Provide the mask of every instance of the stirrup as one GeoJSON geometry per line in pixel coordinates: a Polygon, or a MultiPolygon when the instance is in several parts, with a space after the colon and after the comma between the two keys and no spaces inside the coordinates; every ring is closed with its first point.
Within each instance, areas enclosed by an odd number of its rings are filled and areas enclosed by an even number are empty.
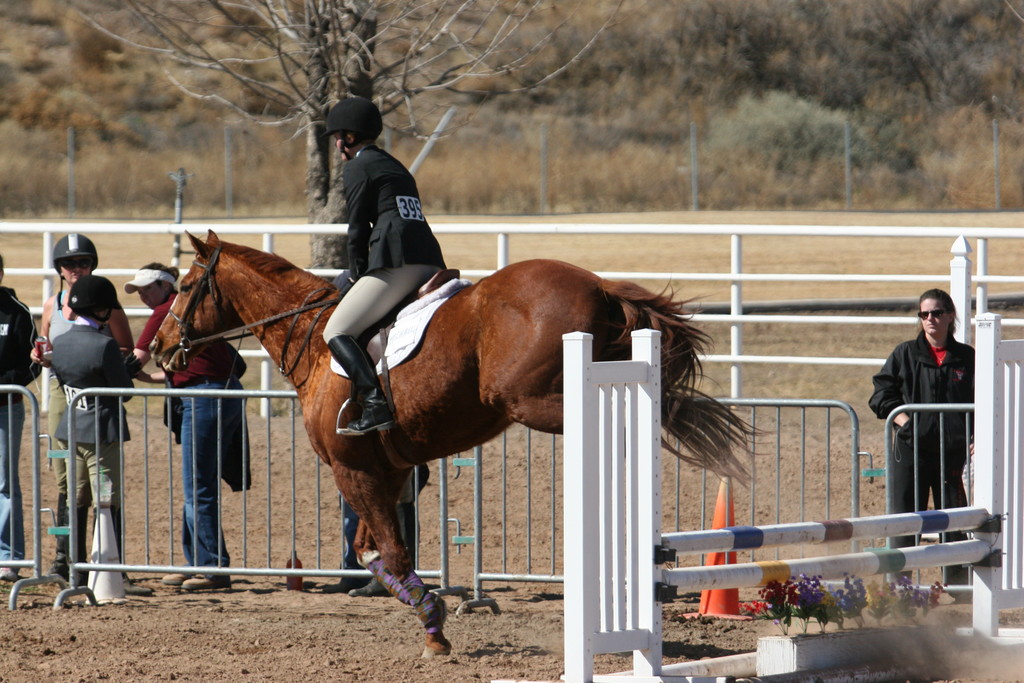
{"type": "Polygon", "coordinates": [[[377,431],[385,431],[391,429],[397,424],[393,414],[391,419],[387,421],[373,425],[368,428],[361,430],[355,430],[351,428],[352,424],[359,420],[354,420],[346,426],[342,427],[342,415],[352,399],[348,398],[342,405],[336,419],[336,433],[339,435],[345,435],[358,436],[368,434],[377,431]]]}
{"type": "Polygon", "coordinates": [[[345,400],[340,408],[336,418],[336,423],[335,428],[336,434],[343,435],[348,434],[347,426],[342,426],[342,416],[348,406],[353,401],[352,397],[345,400]]]}

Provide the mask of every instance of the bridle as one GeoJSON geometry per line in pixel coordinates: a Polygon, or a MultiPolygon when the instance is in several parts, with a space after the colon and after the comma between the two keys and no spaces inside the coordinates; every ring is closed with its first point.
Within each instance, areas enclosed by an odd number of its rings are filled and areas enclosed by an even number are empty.
{"type": "Polygon", "coordinates": [[[217,246],[206,263],[197,260],[192,263],[203,269],[203,273],[195,284],[184,312],[179,317],[172,310],[168,313],[178,324],[179,341],[176,353],[185,354],[195,346],[218,340],[231,341],[253,335],[251,328],[263,326],[288,318],[293,318],[282,347],[279,371],[286,376],[294,372],[303,352],[308,346],[313,332],[320,318],[329,307],[339,302],[340,296],[310,302],[311,298],[329,291],[327,287],[317,289],[307,294],[301,306],[242,326],[196,339],[190,338],[193,329],[192,321],[203,299],[207,292],[217,305],[217,298],[213,281],[214,271],[221,252],[221,246],[217,246]],[[320,309],[307,330],[291,367],[285,369],[285,358],[300,314],[314,309],[320,309]]]}

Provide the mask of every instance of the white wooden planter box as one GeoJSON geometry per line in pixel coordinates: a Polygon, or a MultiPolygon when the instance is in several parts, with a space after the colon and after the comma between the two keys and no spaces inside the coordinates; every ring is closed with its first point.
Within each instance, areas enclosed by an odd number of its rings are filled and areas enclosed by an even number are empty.
{"type": "Polygon", "coordinates": [[[928,627],[918,626],[886,628],[865,628],[814,634],[805,634],[790,636],[769,636],[759,638],[756,659],[757,676],[761,676],[853,666],[869,661],[879,665],[898,663],[901,648],[905,648],[908,643],[924,637],[928,627]]]}

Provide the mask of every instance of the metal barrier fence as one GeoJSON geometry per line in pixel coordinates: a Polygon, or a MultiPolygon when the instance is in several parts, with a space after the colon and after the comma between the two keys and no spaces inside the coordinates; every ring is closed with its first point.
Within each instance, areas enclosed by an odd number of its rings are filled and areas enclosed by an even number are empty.
{"type": "MultiPolygon", "coordinates": [[[[894,419],[902,414],[908,414],[913,424],[915,435],[919,432],[917,425],[921,414],[939,414],[939,430],[944,435],[946,431],[945,424],[945,416],[951,414],[974,414],[974,403],[950,403],[948,404],[905,404],[894,409],[886,419],[884,430],[884,463],[891,463],[895,456],[893,449],[895,433],[898,429],[895,425],[894,419]]],[[[970,457],[962,474],[965,492],[969,501],[972,497],[972,470],[970,457]]],[[[886,472],[887,508],[888,514],[893,511],[893,491],[891,471],[887,468],[886,472]]],[[[940,472],[945,472],[947,468],[946,460],[947,446],[946,439],[942,436],[939,443],[939,460],[940,472]]],[[[920,452],[919,445],[915,439],[914,450],[914,465],[915,479],[919,478],[920,464],[920,452]]],[[[965,427],[965,443],[969,444],[973,442],[973,422],[968,418],[965,427]]],[[[957,503],[946,500],[946,490],[942,489],[942,500],[935,502],[935,507],[955,507],[957,503]]],[[[921,509],[920,491],[915,491],[915,507],[921,509]]]]}
{"type": "MultiPolygon", "coordinates": [[[[453,542],[459,550],[470,545],[473,553],[473,598],[459,606],[460,612],[482,606],[497,611],[497,601],[485,596],[484,583],[562,583],[562,453],[562,438],[514,426],[495,440],[475,449],[471,456],[454,457],[456,477],[450,484],[454,503],[449,511],[456,526],[453,542]],[[473,473],[462,481],[464,470],[473,473]]],[[[869,500],[861,504],[862,470],[872,474],[870,455],[860,450],[858,417],[852,407],[838,400],[726,399],[722,402],[743,412],[746,420],[759,432],[749,486],[736,501],[736,517],[752,525],[777,522],[783,518],[783,508],[797,502],[800,521],[833,517],[836,510],[847,510],[855,517],[865,508],[881,513],[885,505],[884,478],[874,476],[869,500]],[[866,457],[869,468],[861,468],[866,457]]],[[[666,501],[665,526],[677,531],[708,528],[713,512],[719,480],[716,476],[667,456],[664,464],[662,497],[666,501]]],[[[704,558],[688,558],[684,561],[702,562],[704,558]]],[[[750,550],[751,562],[758,551],[750,550]]],[[[778,558],[780,549],[770,551],[778,558]]]]}
{"type": "MultiPolygon", "coordinates": [[[[24,443],[33,445],[32,468],[33,498],[25,530],[33,548],[30,558],[10,565],[33,570],[33,581],[44,582],[50,557],[42,549],[42,538],[64,533],[72,537],[73,568],[83,571],[123,571],[137,574],[197,572],[235,576],[295,576],[331,579],[369,575],[363,570],[340,570],[344,546],[338,494],[331,474],[310,449],[292,391],[201,391],[207,397],[243,399],[249,441],[252,488],[234,494],[222,488],[218,502],[232,566],[205,568],[184,566],[181,547],[181,456],[170,430],[161,419],[168,396],[197,396],[201,392],[163,389],[88,389],[75,396],[79,402],[98,396],[117,396],[128,410],[132,439],[122,444],[123,538],[120,564],[98,564],[78,555],[77,534],[92,535],[73,516],[67,528],[57,528],[50,508],[42,502],[56,496],[48,477],[39,475],[47,459],[40,457],[39,404],[25,387],[0,387],[0,399],[6,391],[24,395],[27,416],[24,443]],[[256,403],[273,405],[272,416],[257,417],[256,403]],[[293,553],[305,564],[301,570],[285,566],[293,553]]],[[[487,584],[562,583],[562,438],[514,426],[499,437],[473,451],[431,464],[430,484],[417,499],[417,572],[438,582],[441,591],[463,595],[460,612],[482,606],[499,612],[497,601],[485,594],[487,584]],[[452,581],[454,576],[471,583],[472,594],[452,581]]],[[[831,400],[724,399],[757,430],[751,483],[736,492],[736,522],[753,525],[831,518],[848,510],[851,517],[885,512],[885,470],[860,449],[858,417],[849,404],[831,400]],[[797,518],[786,512],[797,506],[797,518]]],[[[718,477],[666,457],[663,474],[664,528],[677,531],[708,528],[716,502],[718,477]]],[[[906,410],[964,408],[913,405],[906,410]]],[[[767,559],[750,550],[743,554],[745,560],[767,559]]],[[[703,563],[704,557],[680,558],[680,562],[703,563]]],[[[766,552],[781,560],[778,548],[766,552]]],[[[46,454],[60,457],[53,447],[46,454]]],[[[63,594],[61,600],[84,590],[63,594]]],[[[12,610],[18,594],[12,591],[12,610]]]]}
{"type": "MultiPolygon", "coordinates": [[[[35,444],[30,466],[33,485],[32,502],[25,517],[27,538],[32,538],[32,555],[9,566],[31,569],[32,576],[14,583],[8,607],[15,610],[19,591],[30,585],[55,582],[63,587],[54,606],[77,594],[92,598],[88,587],[75,585],[75,572],[113,571],[137,574],[190,573],[242,577],[273,576],[338,579],[347,576],[370,576],[364,569],[340,569],[344,547],[339,497],[330,469],[312,451],[299,421],[296,395],[290,391],[193,391],[177,389],[84,389],[73,396],[72,406],[101,397],[113,397],[128,410],[129,440],[121,439],[118,487],[122,494],[120,513],[124,530],[118,540],[120,563],[94,562],[79,539],[93,537],[74,513],[64,528],[40,515],[51,510],[41,502],[57,495],[52,483],[45,499],[41,492],[44,466],[38,443],[49,436],[40,432],[37,401],[26,387],[0,386],[0,398],[19,393],[31,409],[22,442],[35,444]],[[162,422],[165,403],[171,395],[187,401],[196,396],[215,400],[242,399],[251,474],[249,487],[234,494],[221,485],[216,499],[220,517],[218,532],[223,534],[231,560],[216,567],[187,566],[183,559],[181,531],[183,505],[181,453],[170,428],[162,422]],[[44,536],[69,536],[71,586],[55,575],[46,574],[52,556],[41,540],[44,536]],[[270,418],[254,417],[256,402],[267,400],[276,408],[270,418]],[[287,565],[294,556],[304,563],[300,570],[287,565]]],[[[438,580],[442,591],[464,594],[464,589],[449,585],[447,568],[445,463],[439,463],[439,497],[422,496],[417,519],[424,532],[414,542],[419,544],[417,571],[423,578],[438,580]],[[427,523],[429,518],[441,520],[433,533],[427,523]]],[[[69,407],[72,439],[66,450],[55,444],[46,452],[50,459],[64,458],[75,449],[75,410],[69,407]]],[[[75,458],[68,458],[69,482],[88,477],[75,458]]],[[[76,509],[78,492],[69,486],[70,508],[76,509]]],[[[98,501],[92,500],[93,518],[98,519],[98,501]]],[[[92,490],[101,490],[102,481],[93,481],[92,490]]],[[[22,457],[21,470],[29,469],[27,459],[22,457]]]]}

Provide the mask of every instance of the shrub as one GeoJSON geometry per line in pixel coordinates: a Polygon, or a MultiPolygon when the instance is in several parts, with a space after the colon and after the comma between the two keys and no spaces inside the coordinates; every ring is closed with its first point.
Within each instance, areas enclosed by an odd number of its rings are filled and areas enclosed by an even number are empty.
{"type": "MultiPolygon", "coordinates": [[[[844,157],[845,126],[848,116],[840,112],[829,110],[814,103],[782,92],[772,92],[761,98],[743,96],[732,114],[720,121],[713,122],[708,143],[712,151],[723,149],[742,149],[769,159],[778,170],[794,169],[802,162],[819,162],[833,159],[841,163],[844,157]]],[[[856,164],[869,162],[868,145],[856,127],[851,127],[851,156],[856,164]]]]}

